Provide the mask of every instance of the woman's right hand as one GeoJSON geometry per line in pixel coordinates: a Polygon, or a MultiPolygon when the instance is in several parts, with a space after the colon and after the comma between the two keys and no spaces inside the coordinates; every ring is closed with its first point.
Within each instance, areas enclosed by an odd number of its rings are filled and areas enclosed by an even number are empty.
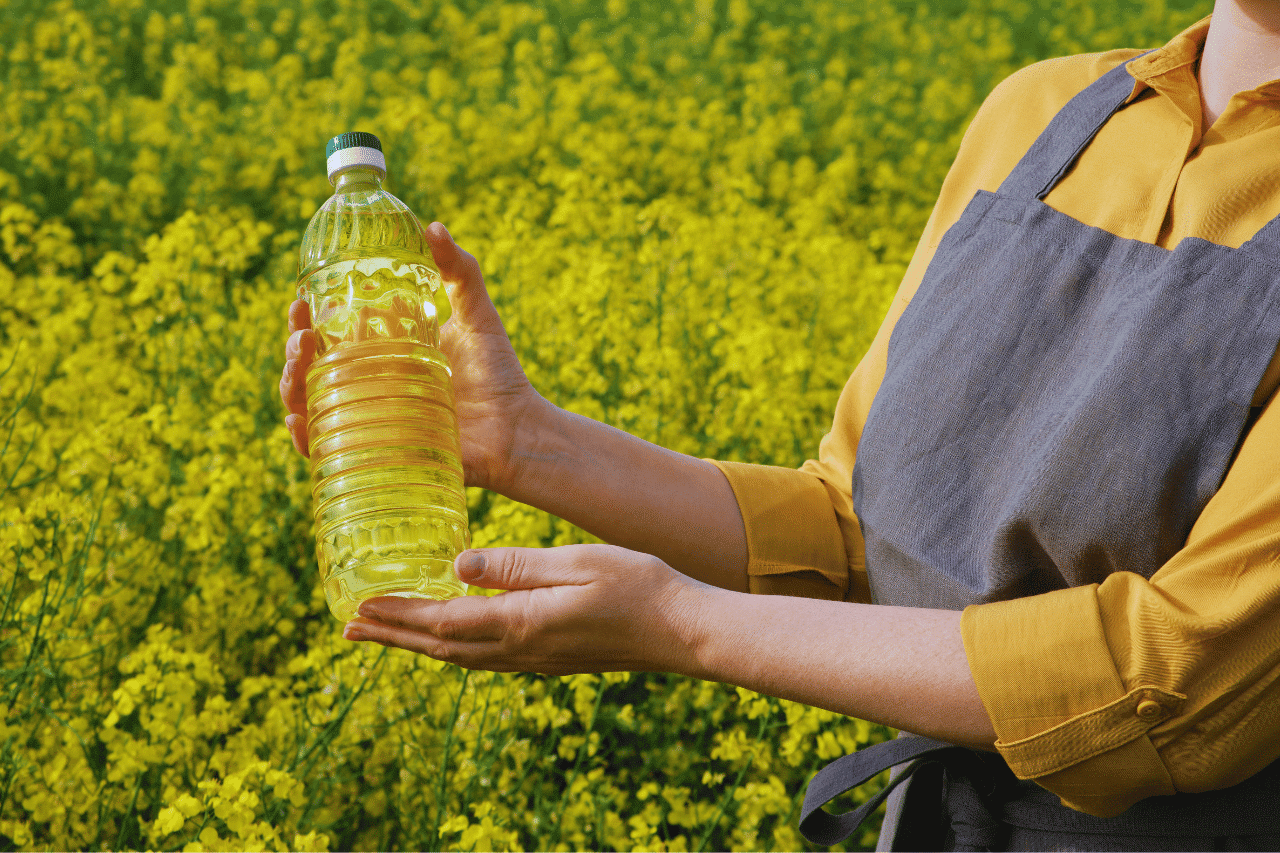
{"type": "MultiPolygon", "coordinates": [[[[529,384],[486,288],[477,259],[457,246],[443,225],[435,221],[426,230],[426,238],[446,286],[453,314],[441,329],[441,348],[450,362],[466,484],[504,492],[514,478],[517,438],[522,422],[548,405],[529,384]]],[[[311,327],[309,308],[304,301],[295,301],[289,308],[289,338],[286,345],[286,361],[280,384],[280,395],[289,413],[285,421],[297,451],[308,456],[306,373],[315,356],[315,335],[311,327]]]]}

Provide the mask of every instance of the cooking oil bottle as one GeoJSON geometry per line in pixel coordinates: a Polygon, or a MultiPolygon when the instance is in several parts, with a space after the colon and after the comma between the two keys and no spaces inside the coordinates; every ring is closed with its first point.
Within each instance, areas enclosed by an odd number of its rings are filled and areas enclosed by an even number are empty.
{"type": "Polygon", "coordinates": [[[309,434],[318,566],[330,610],[338,620],[353,619],[360,601],[381,595],[446,599],[467,593],[452,571],[452,559],[470,544],[450,367],[439,347],[439,326],[448,317],[448,301],[418,220],[405,204],[380,186],[387,170],[379,139],[370,133],[352,132],[335,137],[327,144],[327,172],[335,192],[309,222],[302,242],[298,281],[298,296],[309,303],[318,352],[306,376],[309,434]]]}

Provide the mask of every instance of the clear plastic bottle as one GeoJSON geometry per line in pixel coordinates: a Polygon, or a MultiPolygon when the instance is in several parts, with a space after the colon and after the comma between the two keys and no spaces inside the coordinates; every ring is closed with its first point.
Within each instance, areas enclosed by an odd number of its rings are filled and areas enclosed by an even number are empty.
{"type": "Polygon", "coordinates": [[[448,317],[448,301],[418,220],[405,204],[380,186],[387,169],[379,140],[371,134],[353,131],[334,138],[327,145],[328,175],[335,192],[310,221],[302,241],[297,295],[309,303],[317,344],[316,358],[307,374],[308,418],[318,566],[329,606],[336,619],[350,620],[361,601],[381,594],[446,599],[467,593],[452,571],[452,559],[470,543],[450,367],[439,347],[439,325],[448,317]]]}

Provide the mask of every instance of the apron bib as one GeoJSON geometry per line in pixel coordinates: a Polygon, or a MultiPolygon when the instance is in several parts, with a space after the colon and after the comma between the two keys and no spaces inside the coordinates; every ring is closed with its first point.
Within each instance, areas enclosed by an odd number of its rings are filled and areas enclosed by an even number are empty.
{"type": "MultiPolygon", "coordinates": [[[[1071,99],[996,192],[979,191],[940,244],[921,284],[890,337],[885,378],[867,415],[853,474],[854,507],[866,542],[866,561],[874,599],[878,604],[953,609],[1102,581],[1114,571],[1150,576],[1179,549],[1231,464],[1256,388],[1280,341],[1280,218],[1269,223],[1239,250],[1187,238],[1171,250],[1109,234],[1051,209],[1042,200],[1133,90],[1133,80],[1122,64],[1071,99]]],[[[853,832],[864,814],[830,815],[819,806],[885,768],[930,752],[955,780],[974,774],[990,758],[933,741],[906,746],[895,740],[833,762],[809,784],[800,829],[814,843],[835,844],[853,832]]],[[[1096,820],[1065,808],[1031,783],[1023,783],[1012,810],[1046,809],[1045,826],[1096,820]]],[[[1222,815],[1222,793],[1168,797],[1178,812],[1222,815]]],[[[1150,833],[1161,836],[1160,819],[1152,819],[1150,833]]],[[[1105,835],[1115,824],[1089,824],[1105,835]]],[[[1265,796],[1280,799],[1273,779],[1265,796]]]]}
{"type": "Polygon", "coordinates": [[[876,603],[953,609],[1102,581],[1115,570],[1149,577],[1183,545],[1193,524],[1222,481],[1244,427],[1254,392],[1280,341],[1280,219],[1269,223],[1239,250],[1187,238],[1173,250],[1121,238],[1058,213],[1041,201],[1132,90],[1133,80],[1122,65],[1079,94],[1059,113],[996,193],[979,192],[946,236],[889,341],[886,375],[867,416],[853,474],[854,507],[865,538],[868,573],[876,603]]]}

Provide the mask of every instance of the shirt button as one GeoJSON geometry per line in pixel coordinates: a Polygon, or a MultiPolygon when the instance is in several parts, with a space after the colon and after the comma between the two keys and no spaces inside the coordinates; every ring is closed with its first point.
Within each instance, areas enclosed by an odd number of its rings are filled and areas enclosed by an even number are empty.
{"type": "Polygon", "coordinates": [[[1136,714],[1141,720],[1148,721],[1154,721],[1160,718],[1163,713],[1163,709],[1159,703],[1153,700],[1148,699],[1140,702],[1136,709],[1136,714]]]}

